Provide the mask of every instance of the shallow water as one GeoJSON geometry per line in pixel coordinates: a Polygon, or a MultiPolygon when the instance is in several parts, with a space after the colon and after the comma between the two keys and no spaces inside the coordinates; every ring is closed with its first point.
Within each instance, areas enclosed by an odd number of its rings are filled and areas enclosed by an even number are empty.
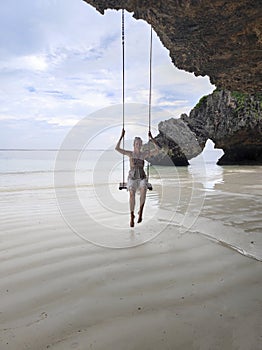
{"type": "Polygon", "coordinates": [[[150,171],[150,181],[153,186],[153,191],[148,191],[144,220],[142,224],[131,231],[128,226],[128,192],[118,190],[118,184],[121,180],[121,158],[116,152],[106,151],[69,152],[43,151],[0,151],[0,187],[1,197],[0,202],[2,231],[7,222],[19,225],[19,219],[38,220],[34,213],[44,212],[47,218],[62,215],[73,234],[78,234],[81,238],[98,245],[120,248],[139,245],[149,241],[160,234],[168,227],[173,227],[174,233],[180,235],[190,232],[195,232],[253,258],[262,261],[262,183],[262,166],[249,166],[244,167],[232,166],[222,167],[204,159],[192,160],[190,167],[152,167],[150,171]]]}

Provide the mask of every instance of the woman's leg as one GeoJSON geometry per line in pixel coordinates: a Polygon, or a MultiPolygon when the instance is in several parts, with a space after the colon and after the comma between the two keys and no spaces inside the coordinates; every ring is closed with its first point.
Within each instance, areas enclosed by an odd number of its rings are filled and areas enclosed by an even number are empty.
{"type": "Polygon", "coordinates": [[[143,186],[143,187],[140,188],[140,209],[138,215],[139,213],[138,222],[138,223],[142,222],[142,218],[144,205],[145,204],[146,194],[147,188],[143,186]]]}
{"type": "Polygon", "coordinates": [[[130,224],[131,227],[134,227],[134,222],[135,214],[134,216],[135,200],[135,191],[130,189],[129,191],[130,195],[130,211],[131,215],[130,224]]]}

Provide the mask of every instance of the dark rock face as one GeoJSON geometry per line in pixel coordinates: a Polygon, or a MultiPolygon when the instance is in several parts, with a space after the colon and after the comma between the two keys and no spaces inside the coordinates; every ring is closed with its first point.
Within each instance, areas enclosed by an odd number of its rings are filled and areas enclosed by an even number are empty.
{"type": "Polygon", "coordinates": [[[221,165],[236,164],[243,165],[262,164],[262,94],[248,95],[250,94],[233,93],[229,91],[221,91],[217,90],[210,95],[203,97],[195,108],[191,111],[189,116],[183,114],[179,120],[170,119],[159,124],[160,135],[162,139],[171,140],[175,140],[176,144],[180,146],[179,149],[188,160],[200,153],[204,147],[207,140],[210,139],[215,143],[215,148],[223,148],[224,154],[217,163],[221,165]],[[183,130],[189,130],[188,135],[183,130]],[[185,129],[183,125],[187,125],[185,129]]]}
{"type": "Polygon", "coordinates": [[[211,81],[217,88],[221,89],[251,93],[262,91],[262,21],[261,0],[241,0],[235,1],[213,0],[173,0],[161,1],[143,0],[139,1],[133,0],[84,0],[102,13],[107,9],[119,9],[123,8],[134,13],[134,17],[145,20],[152,25],[165,47],[169,49],[172,60],[178,68],[203,76],[208,75],[211,81]]]}
{"type": "Polygon", "coordinates": [[[262,154],[261,147],[262,146],[258,147],[254,145],[241,145],[239,144],[229,149],[226,149],[226,153],[221,157],[217,163],[219,165],[261,165],[262,163],[262,154]]]}
{"type": "MultiPolygon", "coordinates": [[[[188,166],[189,164],[188,160],[184,153],[182,151],[178,144],[174,140],[167,137],[167,135],[160,133],[156,138],[158,144],[160,148],[160,151],[158,155],[147,159],[151,164],[155,165],[174,166],[174,165],[179,166],[188,166]]],[[[170,121],[167,121],[163,123],[167,123],[170,121]]]]}
{"type": "Polygon", "coordinates": [[[159,131],[159,134],[156,139],[161,149],[160,153],[156,156],[147,160],[152,164],[157,165],[168,165],[185,166],[189,165],[188,160],[198,155],[202,150],[196,138],[196,136],[182,119],[176,119],[172,118],[170,119],[159,123],[158,127],[159,131]]]}
{"type": "Polygon", "coordinates": [[[158,128],[160,133],[160,137],[167,139],[171,142],[175,143],[179,149],[180,149],[181,153],[185,155],[186,159],[190,159],[198,155],[202,150],[195,135],[188,126],[182,119],[176,119],[172,118],[167,121],[159,123],[158,128]]]}

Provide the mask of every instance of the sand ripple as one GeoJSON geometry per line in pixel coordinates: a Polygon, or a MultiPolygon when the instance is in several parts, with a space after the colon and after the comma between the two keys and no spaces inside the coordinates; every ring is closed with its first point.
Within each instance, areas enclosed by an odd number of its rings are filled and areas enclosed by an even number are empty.
{"type": "MultiPolygon", "coordinates": [[[[193,233],[181,235],[175,226],[170,226],[156,239],[144,245],[135,248],[115,250],[97,247],[82,240],[71,232],[59,215],[52,199],[45,212],[40,207],[25,215],[13,213],[12,218],[1,222],[1,340],[3,349],[117,349],[206,349],[238,349],[245,343],[245,349],[258,350],[261,341],[260,314],[262,289],[261,276],[261,264],[215,244],[193,233]]],[[[23,208],[27,208],[26,201],[23,208]]]]}

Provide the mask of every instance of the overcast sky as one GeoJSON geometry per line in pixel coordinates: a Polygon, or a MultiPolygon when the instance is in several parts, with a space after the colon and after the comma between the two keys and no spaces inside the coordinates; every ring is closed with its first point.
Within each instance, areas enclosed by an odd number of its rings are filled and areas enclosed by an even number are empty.
{"type": "MultiPolygon", "coordinates": [[[[94,133],[111,125],[121,122],[121,108],[112,108],[122,103],[122,56],[121,33],[121,12],[109,10],[103,16],[90,6],[81,0],[9,0],[1,3],[0,18],[1,35],[0,40],[0,148],[59,148],[64,138],[77,123],[85,118],[90,120],[90,130],[94,129],[94,133]],[[101,119],[93,117],[98,115],[100,110],[104,110],[101,119]]],[[[212,92],[215,87],[210,84],[208,77],[196,77],[192,74],[176,69],[171,62],[168,50],[164,48],[155,32],[153,38],[153,77],[152,106],[163,109],[165,115],[179,117],[181,113],[189,113],[201,97],[212,92]]],[[[126,103],[148,104],[149,68],[149,44],[150,28],[145,21],[132,19],[132,14],[126,13],[125,17],[126,25],[125,59],[126,103]]],[[[155,129],[160,118],[159,114],[153,120],[155,129]]],[[[137,115],[137,122],[142,121],[137,115]]]]}

